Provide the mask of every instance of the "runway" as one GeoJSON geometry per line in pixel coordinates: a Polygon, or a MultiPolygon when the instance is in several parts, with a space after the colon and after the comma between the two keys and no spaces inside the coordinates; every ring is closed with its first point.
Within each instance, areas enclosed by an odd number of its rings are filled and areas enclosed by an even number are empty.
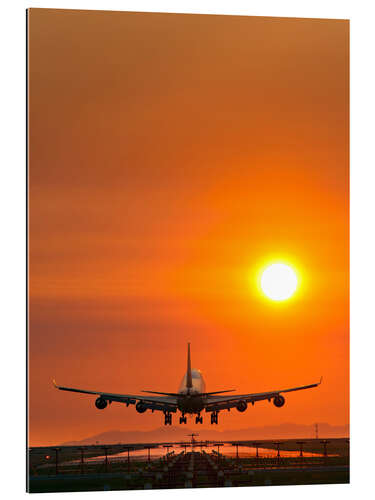
{"type": "Polygon", "coordinates": [[[112,489],[116,490],[141,489],[160,489],[268,485],[349,483],[349,440],[336,440],[315,442],[311,440],[302,444],[308,447],[324,446],[321,453],[301,452],[301,441],[286,440],[275,442],[214,442],[152,443],[105,445],[98,445],[83,447],[39,448],[30,450],[30,473],[29,492],[75,491],[112,489]],[[281,447],[292,448],[299,447],[299,451],[280,450],[281,447]],[[43,453],[55,451],[55,455],[43,455],[43,453]],[[330,445],[332,453],[324,453],[330,445]],[[247,447],[250,452],[244,452],[247,447]]]}

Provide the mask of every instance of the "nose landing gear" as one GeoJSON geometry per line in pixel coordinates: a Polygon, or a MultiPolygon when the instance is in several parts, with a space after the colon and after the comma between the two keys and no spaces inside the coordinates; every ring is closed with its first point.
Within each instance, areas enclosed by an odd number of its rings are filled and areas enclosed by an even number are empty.
{"type": "Polygon", "coordinates": [[[164,414],[164,425],[171,425],[172,423],[172,414],[168,412],[164,414]]]}
{"type": "Polygon", "coordinates": [[[219,412],[217,411],[215,411],[211,413],[211,424],[218,424],[218,414],[219,412]]]}

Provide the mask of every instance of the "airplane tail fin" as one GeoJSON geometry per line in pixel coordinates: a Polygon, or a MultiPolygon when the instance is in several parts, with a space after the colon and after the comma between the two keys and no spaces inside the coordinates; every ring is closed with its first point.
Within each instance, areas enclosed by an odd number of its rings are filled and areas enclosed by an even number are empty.
{"type": "Polygon", "coordinates": [[[190,343],[188,343],[187,362],[187,369],[186,382],[186,386],[189,390],[190,389],[193,387],[192,380],[191,361],[190,352],[190,343]]]}

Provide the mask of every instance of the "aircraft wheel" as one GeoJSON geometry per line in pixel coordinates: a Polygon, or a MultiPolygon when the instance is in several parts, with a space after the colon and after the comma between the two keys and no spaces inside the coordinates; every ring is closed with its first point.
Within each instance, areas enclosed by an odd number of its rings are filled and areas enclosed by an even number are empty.
{"type": "Polygon", "coordinates": [[[172,423],[172,415],[170,414],[165,414],[164,425],[171,425],[172,423]]]}
{"type": "Polygon", "coordinates": [[[211,415],[211,424],[218,424],[218,412],[213,412],[211,415]]]}

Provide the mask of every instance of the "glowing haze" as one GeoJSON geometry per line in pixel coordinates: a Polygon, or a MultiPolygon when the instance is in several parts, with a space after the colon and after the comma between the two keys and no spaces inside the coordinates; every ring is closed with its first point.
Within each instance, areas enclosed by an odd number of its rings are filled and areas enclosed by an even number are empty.
{"type": "Polygon", "coordinates": [[[30,224],[30,319],[29,323],[30,445],[54,444],[114,429],[153,429],[162,423],[160,413],[138,415],[133,408],[114,404],[103,411],[95,410],[93,397],[55,391],[51,378],[65,385],[115,392],[138,392],[143,389],[175,391],[185,369],[186,341],[192,342],[192,366],[202,369],[209,391],[234,388],[242,392],[270,390],[317,381],[324,375],[321,388],[289,395],[282,410],[261,402],[242,414],[234,411],[221,414],[221,429],[235,429],[288,422],[308,424],[318,421],[340,426],[349,422],[348,185],[348,21],[71,11],[31,9],[29,13],[30,137],[29,204],[30,224]],[[286,262],[298,273],[298,288],[291,299],[279,302],[267,299],[259,288],[259,273],[271,262],[286,262]]]}

